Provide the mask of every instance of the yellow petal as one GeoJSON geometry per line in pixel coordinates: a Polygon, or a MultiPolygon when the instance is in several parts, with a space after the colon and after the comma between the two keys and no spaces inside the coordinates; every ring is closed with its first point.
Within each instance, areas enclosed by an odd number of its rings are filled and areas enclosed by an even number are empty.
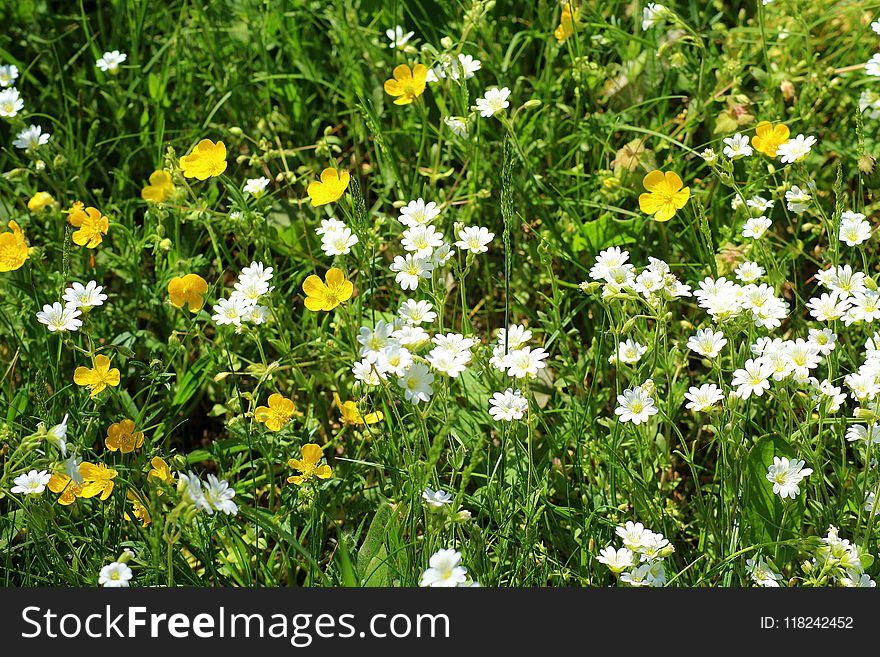
{"type": "Polygon", "coordinates": [[[639,196],[639,206],[641,211],[647,214],[651,215],[658,211],[663,204],[662,200],[658,195],[651,193],[644,193],[639,196]]]}
{"type": "Polygon", "coordinates": [[[662,171],[658,170],[653,170],[646,175],[643,180],[643,185],[645,189],[651,192],[655,192],[664,189],[665,183],[665,177],[662,171]]]}
{"type": "Polygon", "coordinates": [[[407,82],[413,78],[413,73],[408,65],[402,63],[393,69],[393,77],[397,80],[401,82],[407,82]]]}
{"type": "Polygon", "coordinates": [[[308,464],[314,464],[320,461],[323,455],[322,449],[318,444],[310,443],[303,446],[301,451],[302,453],[302,461],[308,464]]]}

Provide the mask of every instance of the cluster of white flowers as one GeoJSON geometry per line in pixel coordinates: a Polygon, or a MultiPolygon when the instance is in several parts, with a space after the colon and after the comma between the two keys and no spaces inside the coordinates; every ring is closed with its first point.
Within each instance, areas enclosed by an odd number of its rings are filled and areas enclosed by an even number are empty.
{"type": "Polygon", "coordinates": [[[460,565],[462,556],[460,552],[453,549],[441,549],[430,557],[429,566],[423,573],[420,580],[420,587],[480,587],[479,583],[469,578],[465,567],[460,565]]]}
{"type": "Polygon", "coordinates": [[[828,322],[841,319],[846,326],[861,322],[872,323],[880,318],[880,291],[869,286],[870,282],[863,272],[855,271],[850,265],[844,264],[818,272],[815,279],[830,292],[811,298],[806,305],[810,310],[810,315],[819,321],[828,322]]]}
{"type": "Polygon", "coordinates": [[[669,12],[666,7],[658,3],[649,3],[642,9],[642,21],[641,26],[643,31],[647,31],[662,22],[669,12]]]}
{"type": "Polygon", "coordinates": [[[668,263],[650,256],[648,266],[638,274],[634,265],[628,262],[629,253],[617,247],[611,247],[602,251],[596,256],[595,261],[589,272],[590,279],[603,283],[603,299],[609,300],[620,295],[640,295],[651,308],[658,308],[663,300],[672,300],[678,298],[692,296],[691,287],[683,283],[671,272],[668,263]]]}
{"type": "Polygon", "coordinates": [[[234,285],[234,290],[229,297],[220,299],[213,307],[212,319],[219,325],[231,325],[236,326],[238,331],[246,323],[258,325],[265,323],[269,318],[271,313],[268,307],[260,303],[263,297],[269,293],[275,287],[270,287],[269,283],[273,277],[273,267],[265,267],[263,263],[254,261],[248,266],[242,269],[241,273],[234,285]]]}
{"type": "MultiPolygon", "coordinates": [[[[839,537],[837,527],[830,526],[826,536],[822,540],[822,544],[815,553],[810,570],[828,573],[835,579],[839,585],[846,587],[875,587],[876,583],[864,572],[863,559],[867,552],[864,548],[839,537]]],[[[872,563],[874,558],[869,558],[872,563]]]]}
{"type": "MultiPolygon", "coordinates": [[[[0,65],[0,117],[13,118],[24,108],[24,102],[18,89],[13,86],[19,75],[19,71],[15,65],[0,65]]],[[[31,123],[29,126],[19,131],[13,141],[14,147],[30,152],[40,146],[47,144],[51,135],[43,130],[41,126],[31,123]]]]}
{"type": "Polygon", "coordinates": [[[715,322],[727,322],[737,317],[744,315],[750,319],[756,327],[769,329],[778,328],[788,314],[788,303],[783,299],[776,296],[772,287],[765,283],[740,285],[722,276],[717,279],[707,277],[699,283],[693,294],[701,308],[705,309],[715,322]]]}
{"type": "Polygon", "coordinates": [[[628,521],[625,525],[616,527],[616,534],[622,539],[623,547],[616,549],[612,544],[601,550],[597,560],[607,566],[611,572],[618,576],[620,581],[634,587],[648,586],[661,587],[665,585],[667,579],[663,560],[674,552],[674,548],[662,534],[645,528],[641,522],[628,521]]]}
{"type": "Polygon", "coordinates": [[[103,292],[103,286],[98,285],[96,281],[91,280],[85,286],[75,281],[65,292],[63,296],[64,306],[59,302],[44,305],[42,311],[36,313],[38,321],[46,325],[50,332],[67,331],[77,331],[83,323],[80,317],[95,307],[101,306],[108,297],[103,292]]]}
{"type": "Polygon", "coordinates": [[[359,239],[349,227],[343,222],[335,218],[329,218],[321,221],[320,227],[316,230],[316,234],[321,237],[321,248],[327,256],[333,256],[349,254],[352,246],[358,243],[359,239]]]}
{"type": "Polygon", "coordinates": [[[185,500],[193,504],[196,509],[203,510],[211,516],[216,511],[229,515],[235,515],[238,511],[238,507],[233,500],[236,493],[226,480],[220,480],[214,474],[209,474],[205,483],[192,472],[186,473],[178,472],[179,483],[178,488],[185,500]]]}
{"type": "MultiPolygon", "coordinates": [[[[782,164],[790,164],[802,161],[811,151],[812,147],[818,142],[814,136],[806,136],[800,133],[796,136],[779,145],[776,154],[782,164]]],[[[732,160],[742,159],[753,155],[754,151],[747,136],[737,132],[732,136],[722,140],[725,145],[722,151],[724,155],[732,160]]]]}

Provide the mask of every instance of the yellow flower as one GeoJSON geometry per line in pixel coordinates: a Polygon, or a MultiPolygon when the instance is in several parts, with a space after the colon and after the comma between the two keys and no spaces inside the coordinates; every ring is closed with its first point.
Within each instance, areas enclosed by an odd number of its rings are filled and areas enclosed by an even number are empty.
{"type": "Polygon", "coordinates": [[[164,170],[156,170],[149,177],[149,184],[142,189],[141,196],[145,200],[157,203],[163,203],[174,190],[171,174],[164,170]]]}
{"type": "Polygon", "coordinates": [[[29,200],[27,205],[30,212],[37,213],[54,202],[54,198],[49,193],[45,192],[39,191],[29,200]]]}
{"type": "Polygon", "coordinates": [[[387,94],[395,97],[394,104],[401,105],[410,104],[424,92],[426,86],[427,68],[421,64],[417,64],[412,70],[407,64],[401,64],[393,69],[393,79],[388,79],[384,84],[384,89],[387,94]]]}
{"type": "MultiPolygon", "coordinates": [[[[153,480],[157,480],[165,484],[174,485],[175,481],[173,474],[172,474],[168,465],[165,460],[158,456],[154,456],[151,460],[152,469],[148,472],[147,477],[148,481],[153,480]]],[[[161,489],[157,491],[157,495],[164,494],[161,489]]]]}
{"type": "Polygon", "coordinates": [[[123,453],[130,453],[136,448],[140,448],[144,442],[144,433],[134,431],[135,425],[133,421],[129,419],[125,419],[117,423],[111,424],[108,429],[108,434],[105,441],[105,445],[109,450],[114,451],[120,450],[123,453]]]}
{"type": "Polygon", "coordinates": [[[65,211],[68,215],[68,221],[73,227],[78,227],[82,225],[83,221],[87,216],[84,210],[85,207],[83,202],[79,201],[75,201],[72,205],[71,208],[65,211]]]}
{"type": "Polygon", "coordinates": [[[644,193],[639,196],[639,204],[641,211],[653,216],[656,221],[665,222],[672,218],[678,210],[684,207],[690,197],[690,190],[688,186],[682,189],[683,183],[680,177],[675,172],[663,172],[659,170],[653,170],[644,177],[643,184],[648,193],[644,193]]]}
{"type": "Polygon", "coordinates": [[[28,246],[23,233],[16,221],[10,220],[8,224],[9,232],[0,233],[0,272],[14,271],[20,268],[28,258],[28,246]]]}
{"type": "Polygon", "coordinates": [[[185,276],[173,278],[169,283],[167,288],[170,298],[171,305],[182,309],[184,305],[188,305],[190,312],[197,313],[204,306],[204,296],[208,290],[208,284],[202,277],[196,274],[186,274],[185,276]]]}
{"type": "Polygon", "coordinates": [[[180,165],[183,171],[183,175],[188,178],[196,177],[199,181],[218,176],[226,170],[227,164],[226,160],[227,154],[225,144],[221,141],[215,143],[208,139],[202,139],[191,153],[180,158],[180,165]]]}
{"type": "Polygon", "coordinates": [[[788,127],[783,124],[772,125],[766,121],[760,121],[756,127],[756,133],[752,138],[752,144],[754,148],[770,157],[776,157],[777,153],[778,147],[789,141],[790,132],[788,127]]]}
{"type": "MultiPolygon", "coordinates": [[[[149,510],[141,493],[137,492],[133,489],[128,489],[126,497],[133,505],[132,513],[135,518],[141,522],[143,527],[148,527],[151,523],[151,516],[149,510]]],[[[131,516],[127,512],[123,514],[126,521],[131,521],[131,516]]]]}
{"type": "Polygon", "coordinates": [[[574,34],[574,25],[579,17],[579,13],[578,9],[572,9],[570,1],[562,8],[561,20],[560,24],[555,30],[554,35],[559,43],[562,43],[574,34]]]}
{"type": "Polygon", "coordinates": [[[258,406],[255,410],[254,417],[257,422],[264,423],[269,430],[277,432],[297,414],[293,401],[277,393],[273,393],[268,399],[268,406],[258,406]]]}
{"type": "Polygon", "coordinates": [[[366,424],[374,424],[381,421],[385,415],[380,411],[369,413],[365,416],[361,414],[355,401],[350,401],[342,402],[337,392],[334,392],[334,400],[342,415],[343,423],[358,426],[366,424]]]}
{"type": "Polygon", "coordinates": [[[91,498],[97,496],[103,501],[109,497],[114,487],[113,479],[118,475],[117,471],[102,464],[94,464],[87,462],[82,462],[79,467],[80,474],[83,476],[84,482],[82,488],[81,497],[86,498],[91,498]]]}
{"type": "Polygon", "coordinates": [[[287,482],[299,485],[312,479],[312,477],[317,477],[321,479],[327,479],[332,475],[332,471],[329,465],[318,465],[323,456],[322,448],[316,444],[311,443],[304,445],[301,449],[302,460],[290,459],[287,464],[292,468],[300,471],[301,475],[295,475],[288,477],[287,482]]]}
{"type": "Polygon", "coordinates": [[[307,192],[310,198],[312,206],[318,206],[323,205],[337,201],[343,194],[347,188],[350,181],[350,174],[346,171],[338,171],[333,168],[325,168],[320,175],[320,181],[313,181],[308,185],[307,192]]]}
{"type": "Polygon", "coordinates": [[[65,506],[73,504],[82,493],[82,489],[85,482],[81,485],[76,484],[67,474],[53,473],[48,483],[48,487],[54,494],[59,494],[58,503],[65,506]]]}
{"type": "Polygon", "coordinates": [[[318,275],[311,275],[306,278],[302,287],[306,295],[305,306],[311,311],[329,311],[351,298],[353,291],[353,284],[345,278],[345,274],[339,268],[332,268],[327,271],[325,279],[326,283],[322,281],[318,275]]]}
{"type": "Polygon", "coordinates": [[[74,382],[78,385],[88,387],[91,396],[97,395],[109,386],[115,387],[119,385],[120,381],[120,371],[116,368],[110,368],[110,359],[104,355],[97,355],[94,359],[93,363],[94,367],[90,369],[82,366],[76,368],[74,375],[74,382]]]}
{"type": "Polygon", "coordinates": [[[92,249],[96,247],[102,242],[103,236],[107,234],[109,226],[107,217],[102,215],[100,211],[93,207],[87,207],[84,212],[81,208],[68,215],[68,220],[72,225],[80,227],[77,231],[72,234],[72,239],[77,245],[92,249]]]}

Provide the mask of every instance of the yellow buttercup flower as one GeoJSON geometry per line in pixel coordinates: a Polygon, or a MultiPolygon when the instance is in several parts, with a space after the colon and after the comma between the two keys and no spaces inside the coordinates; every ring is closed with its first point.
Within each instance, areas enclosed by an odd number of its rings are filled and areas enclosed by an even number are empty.
{"type": "Polygon", "coordinates": [[[344,424],[359,426],[373,424],[380,422],[384,418],[384,414],[380,411],[375,412],[364,415],[361,414],[355,401],[351,401],[342,402],[338,393],[334,392],[334,400],[341,413],[344,424]]]}
{"type": "Polygon", "coordinates": [[[10,220],[8,224],[9,232],[0,233],[0,272],[14,271],[20,268],[28,258],[29,252],[28,246],[23,233],[16,221],[10,220]]]}
{"type": "Polygon", "coordinates": [[[567,3],[562,9],[560,25],[555,30],[554,35],[559,43],[562,43],[574,34],[574,25],[579,17],[579,12],[577,8],[572,9],[571,4],[567,3]]]}
{"type": "Polygon", "coordinates": [[[116,368],[110,368],[110,359],[104,355],[97,355],[94,359],[93,364],[94,368],[77,367],[74,373],[74,382],[78,385],[87,387],[91,396],[97,395],[109,386],[114,387],[119,385],[120,381],[120,371],[116,368]]]}
{"type": "Polygon", "coordinates": [[[755,149],[771,157],[776,157],[779,146],[789,141],[790,133],[789,128],[783,124],[777,124],[774,126],[770,123],[766,121],[760,121],[756,127],[756,133],[752,138],[752,144],[755,149]]]}
{"type": "Polygon", "coordinates": [[[258,406],[254,412],[254,417],[257,422],[264,423],[269,430],[277,432],[297,414],[293,401],[277,393],[273,393],[268,399],[268,406],[258,406]]]}
{"type": "MultiPolygon", "coordinates": [[[[159,456],[155,456],[151,460],[152,469],[148,472],[147,477],[148,481],[155,480],[172,486],[175,484],[175,480],[166,461],[159,456]]],[[[157,495],[164,494],[161,489],[157,491],[157,495]]]]}
{"type": "Polygon", "coordinates": [[[351,298],[353,291],[353,284],[345,278],[345,274],[339,268],[330,268],[325,275],[326,284],[318,275],[311,275],[305,279],[302,288],[306,295],[305,306],[311,311],[329,311],[351,298]]]}
{"type": "Polygon", "coordinates": [[[51,492],[61,495],[58,499],[58,503],[65,506],[73,504],[82,493],[82,489],[85,482],[81,485],[75,483],[68,475],[60,473],[53,473],[47,485],[51,492]]]}
{"type": "Polygon", "coordinates": [[[30,198],[27,205],[30,212],[37,213],[48,206],[54,203],[54,198],[48,192],[39,191],[30,198]]]}
{"type": "Polygon", "coordinates": [[[216,143],[208,139],[202,139],[191,153],[180,158],[180,165],[183,171],[183,175],[188,178],[194,177],[200,180],[205,180],[210,177],[220,176],[227,168],[227,153],[225,145],[221,140],[216,143]]]}
{"type": "Polygon", "coordinates": [[[80,228],[72,234],[72,239],[77,245],[92,249],[97,247],[103,241],[103,235],[107,234],[109,227],[108,218],[102,215],[100,211],[93,207],[88,207],[84,210],[78,209],[69,214],[68,221],[73,225],[80,228]]]}
{"type": "Polygon", "coordinates": [[[401,64],[393,69],[393,79],[388,79],[384,84],[384,91],[395,98],[394,104],[401,105],[410,104],[424,92],[426,86],[427,68],[421,64],[417,64],[412,70],[407,64],[401,64]]]}
{"type": "Polygon", "coordinates": [[[185,276],[173,278],[169,283],[167,289],[169,294],[171,305],[182,309],[184,305],[188,305],[190,312],[197,313],[204,305],[204,296],[208,290],[208,284],[202,277],[196,274],[186,274],[185,276]]]}
{"type": "Polygon", "coordinates": [[[164,170],[156,170],[149,176],[149,184],[142,189],[141,196],[145,200],[157,203],[163,203],[174,190],[175,188],[173,184],[171,174],[164,170]]]}
{"type": "Polygon", "coordinates": [[[312,206],[318,206],[323,205],[337,201],[343,194],[347,188],[350,181],[350,174],[346,171],[338,171],[333,168],[325,168],[320,175],[320,181],[314,181],[309,184],[307,189],[307,193],[310,198],[312,206]]]}
{"type": "MultiPolygon", "coordinates": [[[[143,527],[148,527],[151,523],[151,516],[144,497],[140,492],[137,492],[133,489],[129,489],[126,495],[127,499],[132,503],[132,514],[136,519],[140,521],[143,527]]],[[[127,512],[123,514],[126,521],[131,521],[131,516],[127,512]]]]}
{"type": "Polygon", "coordinates": [[[690,187],[683,188],[683,183],[680,177],[674,172],[663,172],[659,170],[654,170],[647,174],[643,180],[643,184],[648,193],[644,193],[639,196],[639,204],[641,211],[653,216],[656,221],[664,222],[669,220],[686,204],[690,197],[690,187]]]}
{"type": "Polygon", "coordinates": [[[323,450],[319,445],[311,443],[304,445],[301,449],[302,459],[290,459],[287,464],[295,470],[299,470],[301,474],[288,477],[287,482],[299,485],[309,481],[314,477],[321,479],[327,479],[332,475],[332,471],[329,465],[318,465],[323,456],[323,450]]]}
{"type": "Polygon", "coordinates": [[[144,444],[144,436],[143,432],[136,432],[134,422],[129,419],[125,419],[117,423],[111,424],[108,429],[108,434],[105,440],[105,444],[108,449],[112,451],[120,451],[123,453],[131,453],[134,449],[139,448],[144,444]]]}
{"type": "Polygon", "coordinates": [[[118,475],[117,471],[102,464],[95,464],[87,462],[82,462],[78,468],[84,480],[82,488],[81,497],[86,498],[90,498],[98,496],[100,500],[104,501],[109,497],[114,487],[113,479],[118,475]]]}

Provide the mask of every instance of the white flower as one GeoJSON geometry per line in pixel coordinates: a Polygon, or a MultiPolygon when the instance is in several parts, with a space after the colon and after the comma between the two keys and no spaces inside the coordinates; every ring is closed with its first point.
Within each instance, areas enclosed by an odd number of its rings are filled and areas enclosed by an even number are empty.
{"type": "Polygon", "coordinates": [[[527,342],[532,339],[533,335],[532,331],[527,328],[523,325],[517,324],[513,324],[506,329],[500,328],[496,339],[499,346],[506,346],[511,350],[518,349],[526,345],[527,342]]]}
{"type": "Polygon", "coordinates": [[[428,367],[421,363],[413,363],[406,371],[403,376],[399,377],[397,383],[403,389],[406,400],[416,404],[422,401],[428,402],[433,392],[431,385],[435,379],[434,374],[429,371],[428,367]]]}
{"type": "Polygon", "coordinates": [[[34,469],[13,479],[14,486],[9,491],[14,494],[37,495],[43,493],[51,477],[51,476],[46,470],[38,471],[34,469]]]}
{"type": "Polygon", "coordinates": [[[468,127],[466,119],[461,117],[447,116],[444,119],[444,123],[455,136],[464,139],[468,139],[468,127]]]}
{"type": "Polygon", "coordinates": [[[453,549],[441,549],[431,556],[429,562],[429,568],[424,571],[420,580],[420,587],[458,587],[466,582],[467,569],[459,565],[461,560],[461,554],[453,549]]]}
{"type": "Polygon", "coordinates": [[[255,305],[263,296],[269,292],[269,286],[267,282],[255,276],[245,276],[238,279],[234,285],[234,291],[230,296],[230,300],[234,300],[249,308],[255,305]]]}
{"type": "Polygon", "coordinates": [[[745,283],[752,283],[760,279],[766,272],[758,263],[751,261],[745,261],[738,266],[735,270],[736,278],[745,283]]]}
{"type": "Polygon", "coordinates": [[[857,569],[847,570],[847,575],[839,580],[841,585],[845,587],[866,587],[871,588],[876,587],[876,582],[870,578],[870,576],[863,572],[857,569]]]}
{"type": "Polygon", "coordinates": [[[649,3],[643,8],[642,17],[642,22],[641,26],[643,31],[647,31],[662,21],[667,11],[665,7],[658,3],[649,3]]]}
{"type": "Polygon", "coordinates": [[[615,550],[613,546],[608,546],[600,551],[597,561],[607,566],[611,572],[617,574],[630,567],[633,566],[633,552],[629,549],[625,547],[615,550]]]}
{"type": "Polygon", "coordinates": [[[799,483],[813,472],[811,468],[803,468],[805,462],[801,460],[790,460],[785,457],[774,457],[774,463],[768,467],[767,480],[773,483],[773,493],[778,494],[784,499],[788,497],[793,499],[800,493],[799,483]]]}
{"type": "Polygon", "coordinates": [[[434,249],[431,259],[435,269],[445,266],[448,261],[455,255],[455,250],[452,249],[449,244],[443,242],[441,245],[434,249]]]}
{"type": "Polygon", "coordinates": [[[785,194],[788,210],[802,215],[808,208],[812,197],[807,191],[802,189],[795,185],[793,185],[785,194]]]}
{"type": "Polygon", "coordinates": [[[489,89],[485,92],[484,96],[476,100],[476,108],[482,117],[486,118],[491,117],[509,107],[508,99],[511,93],[510,89],[506,87],[500,88],[494,87],[489,89]]]}
{"type": "Polygon", "coordinates": [[[67,307],[74,309],[87,310],[102,305],[108,298],[106,294],[103,294],[103,286],[99,286],[96,281],[91,280],[84,287],[81,283],[75,282],[70,287],[65,290],[63,297],[67,307]]]}
{"type": "Polygon", "coordinates": [[[871,25],[872,30],[877,34],[880,35],[880,20],[875,20],[877,21],[872,22],[871,25]]]}
{"type": "Polygon", "coordinates": [[[238,507],[232,500],[235,495],[235,491],[226,480],[219,480],[214,474],[208,474],[208,480],[204,485],[202,494],[207,506],[206,510],[210,515],[215,510],[228,515],[235,515],[238,511],[238,507]]]}
{"type": "Polygon", "coordinates": [[[618,407],[615,410],[615,414],[619,416],[622,423],[631,422],[636,425],[647,422],[651,416],[656,414],[660,411],[654,406],[654,400],[645,391],[641,385],[634,388],[624,390],[623,394],[617,396],[618,407]]]}
{"type": "Polygon", "coordinates": [[[378,368],[375,361],[371,361],[366,358],[354,364],[351,371],[357,381],[369,386],[379,386],[384,378],[383,374],[379,372],[378,368]]]}
{"type": "Polygon", "coordinates": [[[871,58],[865,65],[865,73],[870,76],[880,77],[880,53],[875,53],[871,58]]]}
{"type": "Polygon", "coordinates": [[[633,551],[638,551],[643,547],[645,540],[649,538],[652,533],[644,527],[642,523],[638,522],[627,521],[624,526],[620,526],[616,527],[615,532],[622,540],[624,545],[629,549],[633,551]]]}
{"type": "Polygon", "coordinates": [[[619,247],[612,247],[602,251],[596,256],[595,263],[589,273],[591,279],[596,280],[605,280],[612,269],[623,267],[626,263],[629,257],[629,253],[620,249],[619,247]]]}
{"type": "Polygon", "coordinates": [[[494,237],[494,233],[490,232],[485,227],[473,226],[462,228],[458,233],[459,240],[453,244],[461,249],[474,254],[485,253],[488,249],[488,245],[494,237]]]}
{"type": "Polygon", "coordinates": [[[119,562],[114,562],[103,567],[99,574],[98,584],[104,587],[128,587],[133,574],[127,564],[119,562]]]}
{"type": "Polygon", "coordinates": [[[202,489],[202,481],[191,471],[188,473],[178,472],[178,490],[184,500],[191,503],[198,509],[202,509],[214,513],[204,496],[202,489]]]}
{"type": "Polygon", "coordinates": [[[119,65],[127,60],[127,55],[117,50],[109,52],[105,52],[102,57],[96,61],[96,65],[100,70],[111,73],[117,71],[119,65]]]}
{"type": "Polygon", "coordinates": [[[13,87],[0,91],[0,117],[5,117],[9,118],[14,117],[24,108],[24,102],[21,98],[17,89],[13,87]]]}
{"type": "Polygon", "coordinates": [[[20,149],[28,150],[32,150],[41,145],[46,144],[49,140],[51,135],[48,133],[42,133],[42,127],[32,124],[28,127],[17,133],[16,138],[13,142],[13,146],[20,149]]]}
{"type": "Polygon", "coordinates": [[[389,41],[389,48],[403,49],[409,41],[414,35],[414,31],[404,32],[404,27],[398,25],[393,29],[388,29],[385,33],[389,41]]]}
{"type": "Polygon", "coordinates": [[[430,223],[440,214],[440,210],[435,202],[430,202],[426,203],[421,197],[416,200],[410,202],[404,207],[400,211],[399,221],[406,226],[411,228],[420,225],[424,225],[430,223]]]}
{"type": "Polygon", "coordinates": [[[753,150],[749,143],[749,138],[737,132],[733,137],[723,139],[724,144],[726,145],[723,149],[723,154],[733,160],[753,155],[753,150]]]}
{"type": "Polygon", "coordinates": [[[263,177],[253,179],[248,179],[245,184],[243,190],[244,192],[256,197],[262,196],[270,182],[269,178],[263,177]]]}
{"type": "Polygon", "coordinates": [[[465,80],[473,78],[475,73],[481,69],[481,61],[472,57],[471,55],[460,53],[457,59],[457,63],[453,62],[451,66],[451,76],[453,80],[459,80],[462,76],[465,80]]]}
{"type": "Polygon", "coordinates": [[[413,252],[416,257],[428,257],[432,256],[434,249],[440,246],[444,243],[442,234],[436,230],[434,226],[430,225],[419,225],[408,228],[404,231],[401,243],[404,249],[409,252],[413,252]]]}
{"type": "Polygon", "coordinates": [[[428,487],[426,487],[422,494],[423,499],[427,502],[428,505],[434,508],[439,508],[452,502],[453,498],[451,494],[445,491],[439,489],[435,491],[428,487]]]}
{"type": "Polygon", "coordinates": [[[774,207],[775,201],[766,199],[760,196],[755,196],[746,201],[747,206],[756,210],[760,214],[762,214],[774,207]]]}
{"type": "Polygon", "coordinates": [[[268,283],[273,277],[273,267],[266,267],[262,262],[252,261],[250,265],[245,267],[242,269],[239,277],[239,281],[244,281],[248,279],[253,279],[268,283]]]}
{"type": "Polygon", "coordinates": [[[433,262],[428,258],[421,258],[408,253],[405,257],[400,256],[396,256],[390,268],[391,272],[397,272],[395,279],[403,290],[413,290],[417,289],[420,279],[430,279],[434,268],[433,262]]]}
{"type": "Polygon", "coordinates": [[[519,390],[514,391],[511,387],[502,392],[498,392],[494,393],[490,401],[490,407],[489,412],[495,421],[509,421],[522,419],[523,415],[528,409],[528,402],[519,390]]]}
{"type": "Polygon", "coordinates": [[[267,306],[254,304],[248,311],[242,319],[242,321],[257,325],[261,325],[267,322],[271,317],[271,311],[267,306]]]}
{"type": "Polygon", "coordinates": [[[818,281],[824,286],[834,292],[838,293],[840,299],[846,299],[852,295],[855,295],[863,292],[867,289],[865,283],[866,275],[862,272],[854,271],[850,265],[844,265],[818,272],[815,276],[818,281]]]}
{"type": "Polygon", "coordinates": [[[696,412],[706,412],[714,409],[715,405],[724,400],[724,395],[720,388],[714,384],[704,384],[699,387],[690,387],[685,396],[688,402],[685,407],[696,412]]]}
{"type": "Polygon", "coordinates": [[[82,325],[82,321],[78,318],[81,314],[80,310],[67,306],[62,307],[61,303],[55,302],[53,305],[45,304],[41,312],[36,313],[37,318],[41,323],[45,324],[50,332],[67,331],[77,331],[82,325]]]}
{"type": "Polygon", "coordinates": [[[718,157],[717,153],[711,148],[706,148],[699,154],[707,164],[712,165],[717,161],[718,157]]]}
{"type": "Polygon", "coordinates": [[[416,325],[404,324],[393,331],[392,336],[399,341],[402,346],[410,346],[419,345],[430,340],[430,335],[421,327],[416,325]]]}
{"type": "Polygon", "coordinates": [[[821,360],[818,348],[811,343],[806,341],[801,338],[797,338],[794,342],[789,342],[786,355],[792,365],[792,370],[796,378],[803,380],[809,377],[809,371],[817,367],[821,360]]]}
{"type": "Polygon", "coordinates": [[[335,218],[328,218],[321,220],[320,227],[315,230],[316,235],[324,235],[328,233],[333,232],[346,228],[346,224],[343,222],[335,218]]]}
{"type": "Polygon", "coordinates": [[[431,323],[437,318],[437,313],[433,312],[433,306],[430,302],[422,300],[407,299],[401,305],[398,311],[398,316],[409,324],[418,325],[424,323],[431,323]]]}
{"type": "Polygon", "coordinates": [[[0,68],[0,87],[4,88],[13,85],[15,81],[19,76],[19,71],[15,65],[2,65],[0,68]]]}
{"type": "Polygon", "coordinates": [[[609,357],[609,363],[622,362],[622,363],[633,364],[637,363],[647,351],[647,347],[628,338],[625,342],[620,342],[615,353],[609,357]]]}
{"type": "Polygon", "coordinates": [[[833,321],[842,317],[846,314],[850,307],[851,303],[848,299],[840,300],[838,292],[832,292],[831,294],[823,293],[818,297],[813,297],[808,301],[807,306],[810,311],[810,315],[819,321],[833,321]]]}
{"type": "Polygon", "coordinates": [[[413,359],[410,351],[399,344],[394,343],[384,348],[380,353],[376,361],[377,369],[382,373],[389,373],[398,376],[402,376],[412,363],[413,359]]]}
{"type": "Polygon", "coordinates": [[[834,413],[838,411],[846,399],[846,394],[842,393],[842,388],[833,385],[827,378],[820,383],[815,377],[809,380],[812,390],[811,397],[816,403],[815,410],[819,410],[823,402],[827,400],[826,408],[829,413],[834,413]]]}
{"type": "Polygon", "coordinates": [[[750,395],[762,396],[764,392],[770,388],[769,378],[774,372],[774,366],[764,357],[756,359],[748,359],[745,363],[743,368],[735,371],[733,375],[732,386],[737,387],[736,394],[743,399],[748,399],[750,395]]]}
{"type": "Polygon", "coordinates": [[[863,373],[852,373],[844,376],[844,384],[850,389],[852,400],[857,401],[872,400],[880,391],[880,383],[878,383],[877,378],[873,373],[869,374],[863,373]]]}
{"type": "Polygon", "coordinates": [[[857,321],[872,322],[880,318],[880,291],[872,290],[865,290],[854,295],[851,300],[852,306],[842,320],[848,326],[857,321]]]}
{"type": "Polygon", "coordinates": [[[323,234],[322,239],[321,247],[325,254],[329,256],[343,255],[350,253],[350,248],[359,242],[358,237],[352,232],[350,228],[344,226],[336,230],[329,231],[323,234]]]}
{"type": "Polygon", "coordinates": [[[811,136],[805,137],[800,133],[798,136],[780,145],[777,150],[777,154],[783,164],[788,164],[798,162],[807,156],[810,152],[812,147],[817,141],[815,137],[811,136]]]}
{"type": "Polygon", "coordinates": [[[228,299],[221,299],[213,307],[213,312],[212,319],[219,325],[228,325],[241,326],[242,319],[250,309],[251,305],[243,296],[234,294],[228,299]]]}
{"type": "Polygon", "coordinates": [[[841,221],[839,231],[839,240],[846,243],[849,246],[856,246],[870,239],[871,235],[871,225],[866,219],[864,214],[848,211],[841,213],[841,221]]]}
{"type": "Polygon", "coordinates": [[[873,511],[875,503],[876,497],[875,492],[867,492],[866,497],[864,504],[864,510],[868,511],[869,513],[873,511]]]}
{"type": "Polygon", "coordinates": [[[835,348],[838,336],[829,328],[823,329],[809,329],[809,334],[808,341],[815,346],[821,355],[826,355],[832,352],[835,348]]]}
{"type": "Polygon", "coordinates": [[[67,457],[67,443],[66,439],[69,414],[65,414],[62,422],[49,429],[46,435],[46,439],[57,448],[63,457],[67,457]]]}
{"type": "Polygon", "coordinates": [[[621,575],[620,580],[634,587],[639,587],[644,586],[649,583],[648,579],[650,574],[651,564],[645,564],[625,572],[621,575]]]}
{"type": "Polygon", "coordinates": [[[715,358],[720,354],[722,349],[728,342],[721,331],[715,332],[710,328],[697,330],[696,334],[688,339],[687,346],[690,350],[694,351],[708,358],[715,358]]]}
{"type": "Polygon", "coordinates": [[[374,328],[362,326],[359,330],[359,334],[356,339],[361,345],[359,355],[365,358],[368,362],[372,363],[377,361],[382,351],[398,343],[392,336],[394,328],[393,324],[382,320],[378,320],[374,328]]]}
{"type": "Polygon", "coordinates": [[[852,442],[862,441],[869,445],[875,445],[880,443],[880,425],[873,423],[868,425],[850,425],[847,430],[846,435],[847,441],[852,442]]]}
{"type": "Polygon", "coordinates": [[[782,576],[772,571],[762,557],[758,556],[756,560],[750,558],[746,560],[746,564],[747,570],[752,580],[760,586],[778,588],[782,576]]]}
{"type": "Polygon", "coordinates": [[[459,376],[465,369],[471,357],[470,352],[465,354],[459,353],[445,347],[435,347],[425,358],[433,368],[439,372],[454,378],[459,376]]]}
{"type": "Polygon", "coordinates": [[[543,348],[532,349],[531,347],[527,346],[520,349],[510,351],[503,359],[503,365],[507,370],[508,375],[518,378],[523,378],[529,375],[535,376],[538,370],[547,366],[544,362],[549,355],[543,348]]]}
{"type": "Polygon", "coordinates": [[[742,232],[742,236],[757,239],[761,238],[767,230],[772,225],[772,221],[765,216],[760,216],[758,217],[749,218],[744,225],[742,232]]]}

